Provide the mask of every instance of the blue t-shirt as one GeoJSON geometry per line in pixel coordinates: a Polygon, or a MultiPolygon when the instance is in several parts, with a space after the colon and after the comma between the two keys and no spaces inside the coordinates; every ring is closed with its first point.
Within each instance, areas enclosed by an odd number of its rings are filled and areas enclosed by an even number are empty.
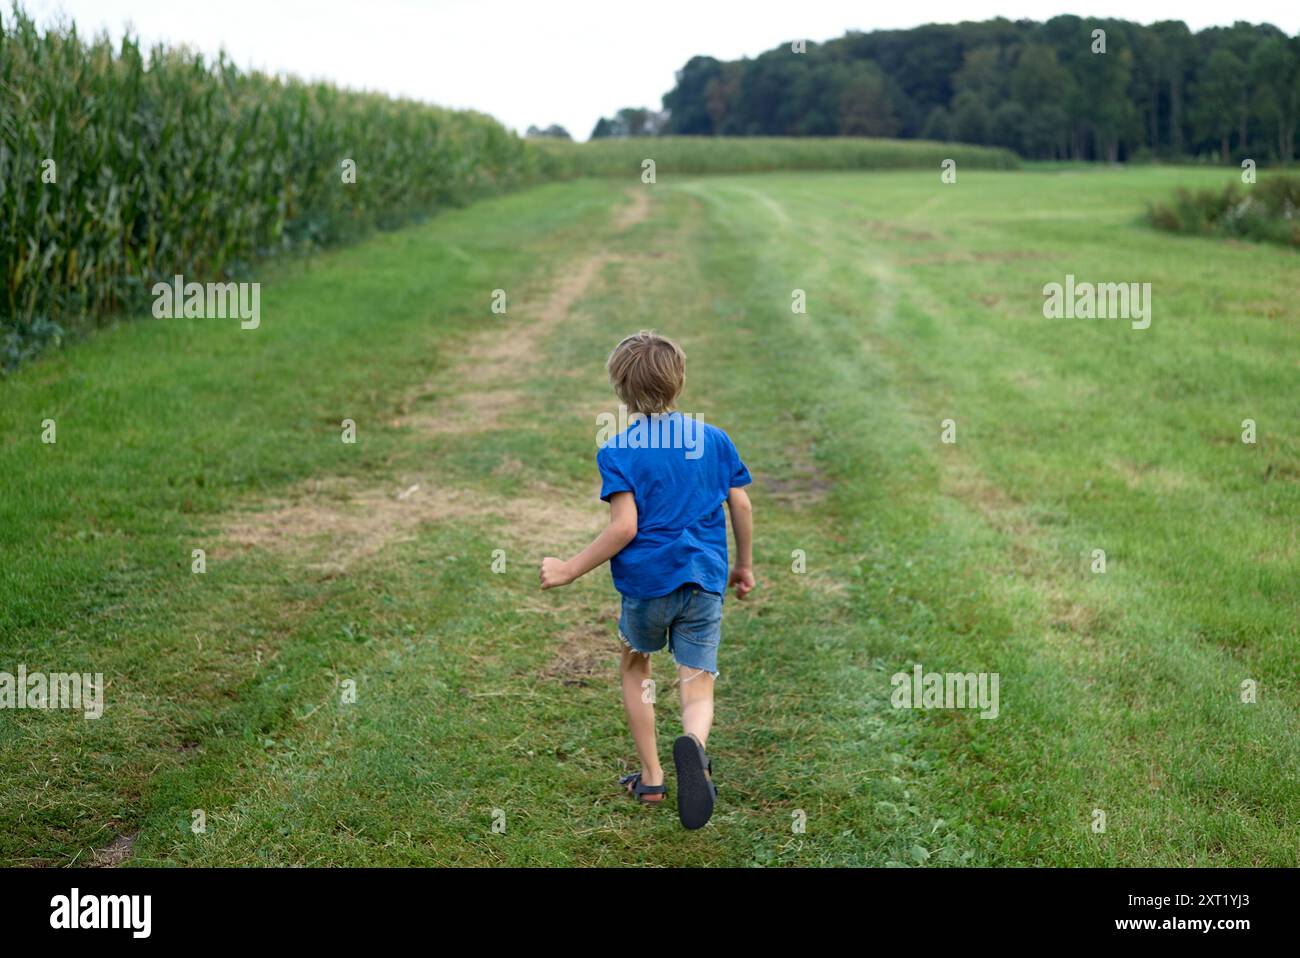
{"type": "Polygon", "coordinates": [[[723,505],[731,488],[751,484],[751,477],[726,432],[680,412],[640,420],[602,445],[596,457],[602,480],[600,498],[608,501],[613,494],[626,491],[634,495],[638,515],[636,537],[610,561],[614,585],[621,594],[639,598],[651,598],[669,594],[685,584],[695,584],[709,592],[724,593],[728,575],[728,542],[723,505]]]}

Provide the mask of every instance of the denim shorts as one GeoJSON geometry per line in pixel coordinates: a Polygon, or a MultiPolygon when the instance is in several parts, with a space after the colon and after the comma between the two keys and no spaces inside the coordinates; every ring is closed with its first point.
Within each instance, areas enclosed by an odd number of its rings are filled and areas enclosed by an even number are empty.
{"type": "Polygon", "coordinates": [[[720,639],[723,596],[689,583],[664,596],[652,598],[623,597],[619,626],[621,639],[634,651],[647,654],[662,649],[666,643],[675,664],[717,674],[717,652],[720,639]]]}

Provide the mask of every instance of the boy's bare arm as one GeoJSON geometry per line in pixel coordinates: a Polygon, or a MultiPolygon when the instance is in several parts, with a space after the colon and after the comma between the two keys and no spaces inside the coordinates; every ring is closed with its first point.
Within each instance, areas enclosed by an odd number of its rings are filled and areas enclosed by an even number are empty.
{"type": "Polygon", "coordinates": [[[542,560],[540,575],[542,590],[566,585],[607,561],[629,544],[637,534],[637,511],[634,496],[629,492],[620,492],[610,496],[610,521],[606,527],[588,547],[567,562],[555,557],[547,557],[542,560]]]}
{"type": "Polygon", "coordinates": [[[753,529],[752,506],[748,496],[743,488],[737,487],[730,490],[727,501],[731,517],[733,530],[736,542],[736,558],[727,583],[736,587],[736,597],[742,599],[754,588],[756,583],[752,568],[753,562],[752,546],[753,542],[753,529]]]}

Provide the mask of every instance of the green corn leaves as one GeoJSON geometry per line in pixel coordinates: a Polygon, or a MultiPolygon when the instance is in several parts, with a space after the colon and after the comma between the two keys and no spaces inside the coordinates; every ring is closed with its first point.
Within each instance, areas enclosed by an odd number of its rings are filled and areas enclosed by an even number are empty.
{"type": "Polygon", "coordinates": [[[142,308],[153,282],[181,273],[203,283],[232,278],[261,257],[347,241],[377,226],[395,225],[440,206],[463,204],[482,192],[513,186],[529,172],[524,143],[488,116],[239,71],[223,57],[211,63],[191,51],[163,48],[142,51],[131,36],[116,45],[105,37],[85,40],[71,27],[41,30],[18,8],[0,16],[0,368],[12,366],[67,330],[85,328],[118,311],[142,308]],[[355,176],[344,175],[349,160],[355,176]]]}

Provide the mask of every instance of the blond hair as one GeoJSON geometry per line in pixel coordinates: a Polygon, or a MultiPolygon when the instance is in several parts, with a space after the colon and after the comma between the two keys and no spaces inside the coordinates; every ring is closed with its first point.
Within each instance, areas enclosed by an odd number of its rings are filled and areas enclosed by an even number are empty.
{"type": "Polygon", "coordinates": [[[648,415],[669,412],[684,385],[685,355],[681,348],[672,341],[651,331],[644,330],[622,340],[611,353],[606,364],[611,384],[619,397],[632,411],[648,415]]]}

